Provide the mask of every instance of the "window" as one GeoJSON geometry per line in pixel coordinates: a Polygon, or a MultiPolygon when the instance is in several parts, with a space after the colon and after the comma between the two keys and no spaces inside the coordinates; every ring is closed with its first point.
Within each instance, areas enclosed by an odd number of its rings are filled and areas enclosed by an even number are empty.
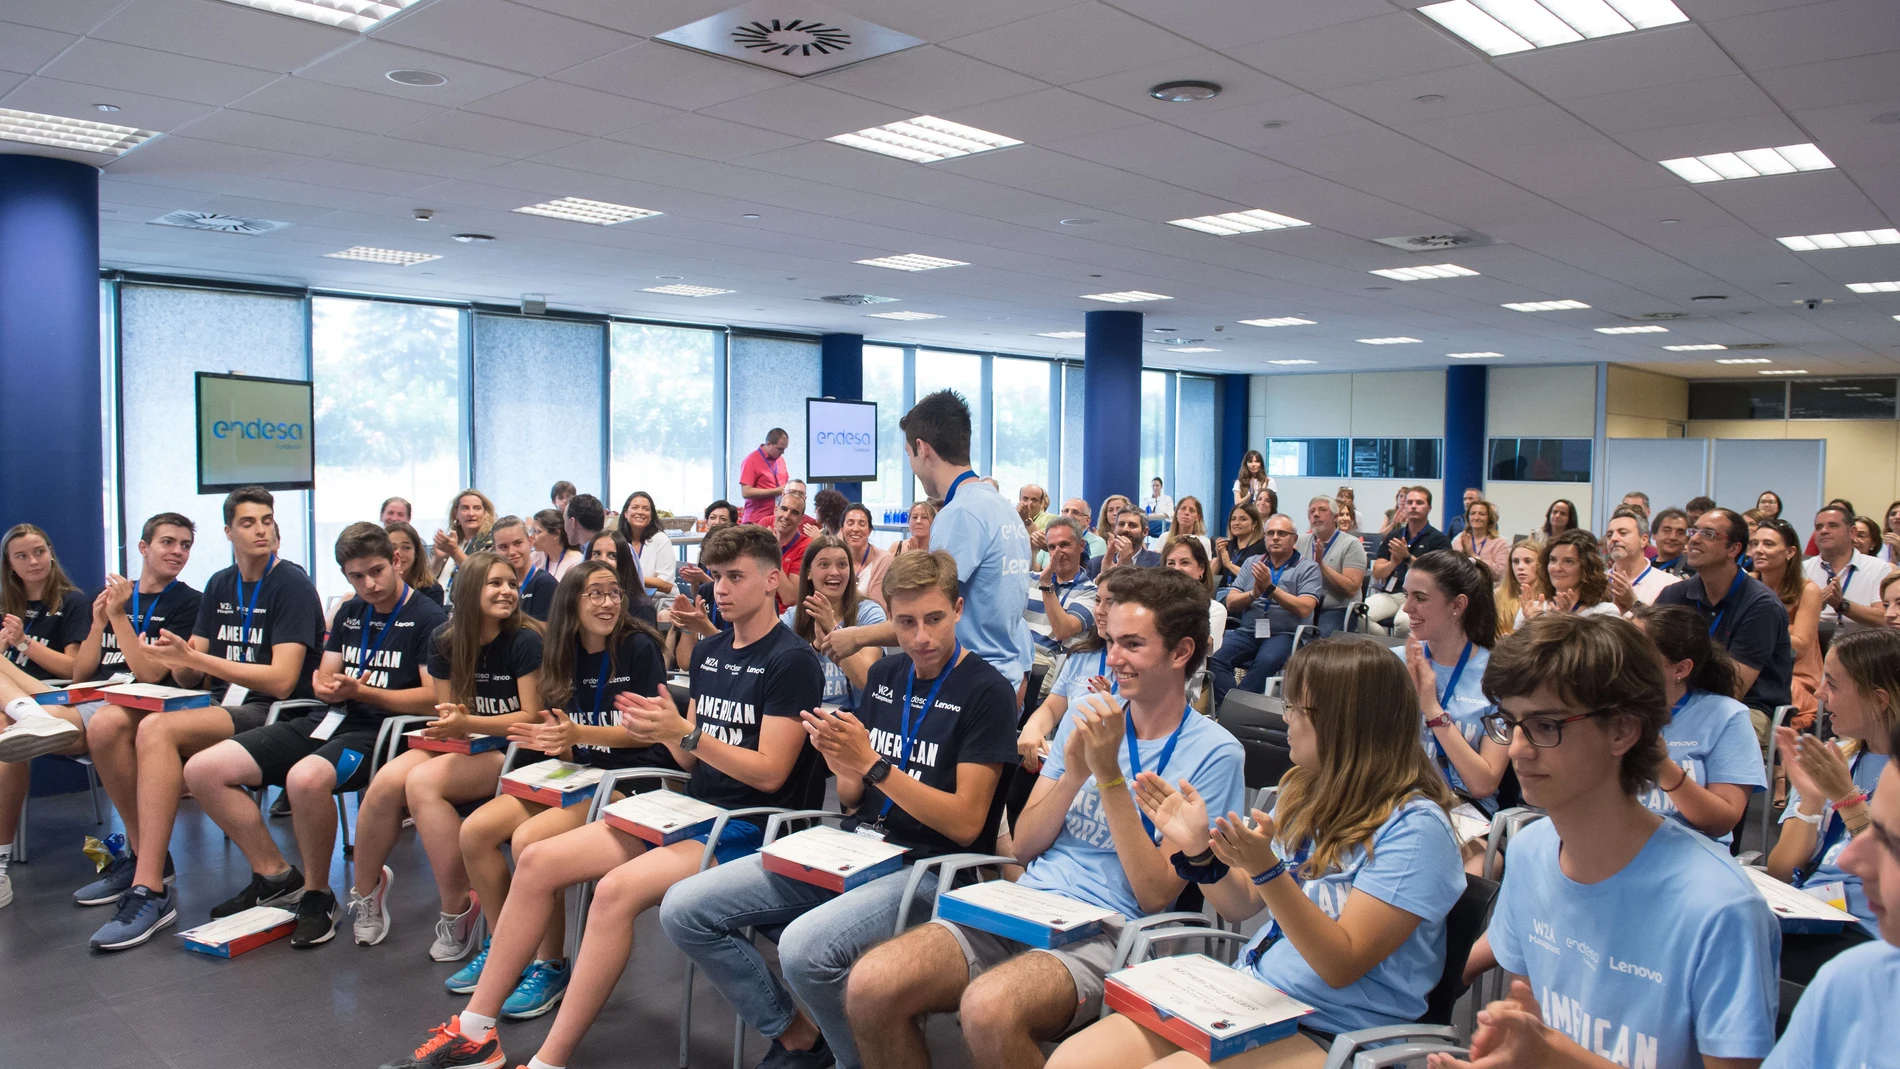
{"type": "MultiPolygon", "coordinates": [[[[916,354],[915,371],[915,398],[921,399],[936,391],[950,389],[959,393],[970,406],[973,431],[971,465],[980,473],[988,472],[987,441],[986,437],[987,415],[984,409],[983,374],[983,357],[977,355],[919,349],[916,354]]],[[[915,498],[928,497],[919,482],[914,491],[915,498]]]]}
{"type": "Polygon", "coordinates": [[[1061,480],[1060,492],[1052,491],[1052,511],[1059,512],[1062,500],[1081,497],[1083,493],[1084,450],[1082,429],[1085,405],[1085,370],[1080,364],[1063,364],[1062,429],[1060,474],[1061,480]]]}
{"type": "Polygon", "coordinates": [[[742,335],[731,336],[728,381],[728,452],[727,471],[719,483],[727,488],[724,496],[735,505],[743,506],[738,483],[739,468],[744,456],[763,442],[768,431],[775,427],[785,429],[790,439],[785,461],[789,479],[803,479],[807,468],[806,445],[806,398],[821,395],[820,346],[815,342],[742,335]]]}
{"type": "Polygon", "coordinates": [[[1216,489],[1220,480],[1214,469],[1216,458],[1215,434],[1218,416],[1216,402],[1216,381],[1211,378],[1182,374],[1178,379],[1178,418],[1177,422],[1174,479],[1166,491],[1178,502],[1184,495],[1199,498],[1204,513],[1220,501],[1216,489]]]}
{"type": "Polygon", "coordinates": [[[604,499],[607,508],[616,510],[630,493],[642,489],[652,495],[658,508],[679,515],[699,515],[726,482],[717,474],[722,436],[718,418],[721,332],[615,321],[610,328],[611,400],[611,496],[604,499]]]}
{"type": "Polygon", "coordinates": [[[1303,438],[1299,439],[1272,439],[1268,441],[1267,455],[1268,475],[1276,479],[1306,477],[1331,478],[1345,478],[1349,467],[1349,440],[1344,438],[1303,438]]]}
{"type": "Polygon", "coordinates": [[[903,491],[908,469],[899,423],[909,406],[904,390],[906,350],[896,347],[866,345],[863,349],[863,399],[878,402],[878,480],[861,485],[861,498],[871,509],[874,522],[882,522],[886,511],[900,509],[904,504],[903,491]]]}
{"type": "Polygon", "coordinates": [[[1140,440],[1140,455],[1137,486],[1122,491],[1138,502],[1146,498],[1150,479],[1161,476],[1166,484],[1171,483],[1170,431],[1173,414],[1170,405],[1173,392],[1173,374],[1165,371],[1143,370],[1141,374],[1140,440]]]}
{"type": "Polygon", "coordinates": [[[995,357],[992,366],[992,394],[995,404],[993,461],[989,472],[997,481],[1005,498],[1013,502],[1024,483],[1049,488],[1052,364],[1041,360],[995,357]]]}
{"type": "Polygon", "coordinates": [[[601,411],[604,324],[481,314],[475,317],[473,389],[474,482],[493,498],[500,513],[531,518],[534,512],[550,507],[549,490],[558,478],[595,492],[602,470],[601,411]]]}
{"type": "Polygon", "coordinates": [[[1789,418],[1844,420],[1865,419],[1892,420],[1896,413],[1896,380],[1892,378],[1828,378],[1789,380],[1789,418]]]}
{"type": "Polygon", "coordinates": [[[1366,439],[1356,438],[1352,440],[1351,465],[1351,478],[1437,479],[1442,477],[1441,456],[1442,440],[1434,438],[1418,438],[1414,439],[1386,438],[1366,439]]]}
{"type": "Polygon", "coordinates": [[[1569,439],[1495,438],[1490,440],[1490,458],[1487,479],[1505,481],[1590,482],[1593,444],[1592,439],[1569,439]]]}
{"type": "Polygon", "coordinates": [[[338,534],[351,522],[377,520],[381,503],[388,496],[402,496],[412,501],[415,525],[426,541],[447,524],[452,498],[464,484],[463,448],[468,439],[463,413],[463,311],[448,307],[316,296],[310,301],[316,448],[315,535],[311,574],[325,597],[350,593],[330,551],[338,534]]]}
{"type": "Polygon", "coordinates": [[[1787,417],[1787,383],[1782,381],[1717,382],[1690,381],[1688,391],[1689,397],[1688,418],[1692,420],[1779,420],[1787,417]]]}

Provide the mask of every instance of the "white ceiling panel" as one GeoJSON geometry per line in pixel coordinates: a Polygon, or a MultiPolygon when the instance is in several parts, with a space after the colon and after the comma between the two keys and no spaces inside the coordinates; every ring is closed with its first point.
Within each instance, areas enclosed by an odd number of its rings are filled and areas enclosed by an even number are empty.
{"type": "Polygon", "coordinates": [[[632,45],[638,38],[503,0],[435,0],[371,30],[372,38],[449,55],[529,75],[548,75],[632,45]]]}
{"type": "Polygon", "coordinates": [[[74,34],[86,34],[124,5],[125,0],[8,0],[5,9],[6,21],[74,34]]]}
{"type": "Polygon", "coordinates": [[[1675,84],[1735,74],[1737,65],[1694,23],[1673,25],[1565,46],[1498,57],[1492,62],[1533,88],[1559,101],[1613,91],[1675,84]]]}
{"type": "Polygon", "coordinates": [[[13,23],[0,22],[0,70],[31,75],[79,39],[77,35],[59,32],[13,23]]]}
{"type": "Polygon", "coordinates": [[[361,138],[347,147],[326,154],[329,159],[427,175],[447,177],[479,173],[487,168],[506,162],[507,157],[393,137],[361,138]]]}
{"type": "Polygon", "coordinates": [[[368,133],[383,133],[412,124],[444,110],[442,105],[402,100],[345,86],[293,77],[282,79],[231,104],[236,110],[297,121],[338,127],[368,133]]]}
{"type": "Polygon", "coordinates": [[[788,76],[649,40],[558,73],[557,80],[684,110],[694,110],[795,82],[788,76]]]}
{"type": "MultiPolygon", "coordinates": [[[[1019,96],[958,109],[953,113],[941,117],[1035,144],[1067,137],[1136,125],[1143,121],[1142,116],[1124,108],[1104,103],[1066,89],[1048,88],[1019,96]]],[[[971,159],[997,158],[995,153],[988,153],[951,163],[961,165],[971,159]]]]}
{"type": "Polygon", "coordinates": [[[393,137],[513,158],[528,158],[565,146],[587,141],[584,135],[460,110],[440,112],[417,123],[390,132],[393,137]]]}
{"type": "Polygon", "coordinates": [[[233,62],[276,72],[288,72],[358,38],[352,31],[215,0],[133,0],[89,34],[93,38],[209,60],[233,62]]]}
{"type": "Polygon", "coordinates": [[[1175,122],[1191,114],[1210,114],[1230,109],[1273,109],[1279,102],[1298,95],[1301,90],[1242,63],[1211,51],[1200,51],[1191,55],[1070,84],[1069,88],[1118,107],[1123,107],[1160,121],[1175,122]],[[1151,96],[1149,89],[1160,84],[1182,80],[1208,81],[1220,86],[1220,93],[1210,100],[1193,102],[1164,101],[1151,96]]]}
{"type": "Polygon", "coordinates": [[[1764,70],[1812,62],[1866,56],[1900,49],[1900,18],[1890,0],[1831,0],[1801,6],[1722,19],[1708,24],[1708,31],[1744,69],[1764,70]]]}
{"type": "Polygon", "coordinates": [[[909,111],[836,91],[811,82],[797,82],[699,109],[708,115],[803,139],[819,139],[914,117],[909,111]]]}
{"type": "Polygon", "coordinates": [[[548,79],[538,79],[467,105],[463,110],[594,136],[601,136],[680,114],[676,109],[548,79]]]}
{"type": "Polygon", "coordinates": [[[1758,116],[1776,111],[1775,103],[1749,76],[1739,73],[1705,80],[1624,90],[1565,100],[1564,106],[1581,120],[1612,136],[1659,128],[1758,116]]]}
{"type": "Polygon", "coordinates": [[[1224,0],[1110,0],[1113,6],[1215,49],[1223,49],[1390,13],[1392,5],[1386,0],[1328,0],[1324,3],[1313,3],[1308,0],[1258,0],[1240,5],[1224,0]]]}
{"type": "Polygon", "coordinates": [[[0,99],[0,106],[73,118],[85,118],[96,114],[92,106],[97,103],[110,103],[121,109],[113,115],[119,124],[163,132],[177,129],[212,110],[211,105],[94,86],[43,77],[32,77],[22,82],[0,99]]]}
{"type": "Polygon", "coordinates": [[[367,138],[360,132],[327,125],[292,120],[226,108],[211,112],[181,128],[178,132],[187,137],[235,145],[308,155],[324,156],[367,138]]]}
{"type": "Polygon", "coordinates": [[[1393,13],[1226,49],[1229,55],[1309,92],[1463,66],[1473,61],[1473,52],[1409,13],[1393,13]]]}
{"type": "Polygon", "coordinates": [[[800,143],[806,139],[755,126],[749,126],[703,114],[683,113],[611,135],[609,139],[647,148],[668,149],[674,152],[703,159],[730,160],[800,143]]]}
{"type": "Polygon", "coordinates": [[[681,171],[701,162],[691,157],[602,139],[592,139],[539,154],[535,157],[536,161],[559,167],[569,167],[627,180],[647,180],[681,171]]]}
{"type": "Polygon", "coordinates": [[[1045,83],[946,49],[926,46],[905,52],[902,63],[863,63],[815,77],[812,83],[874,101],[911,113],[940,115],[953,110],[1045,89],[1045,83]]]}
{"type": "Polygon", "coordinates": [[[643,0],[639,3],[629,3],[624,0],[516,0],[525,6],[632,34],[649,36],[702,19],[737,5],[733,0],[643,0]]]}
{"type": "Polygon", "coordinates": [[[308,184],[389,195],[405,193],[430,184],[431,177],[424,174],[345,162],[333,158],[303,162],[280,173],[276,177],[308,184]]]}
{"type": "Polygon", "coordinates": [[[220,106],[275,81],[278,75],[251,67],[187,57],[88,38],[74,44],[40,72],[46,77],[100,87],[174,98],[220,106]]]}
{"type": "Polygon", "coordinates": [[[377,40],[366,38],[297,71],[299,77],[366,90],[384,96],[440,107],[459,107],[529,81],[528,75],[377,40]],[[417,69],[447,77],[446,84],[430,87],[406,85],[389,80],[385,74],[398,69],[417,69]]]}
{"type": "Polygon", "coordinates": [[[942,42],[944,47],[1052,84],[1067,84],[1195,54],[1203,51],[1197,43],[1093,0],[942,42]]]}
{"type": "Polygon", "coordinates": [[[1801,109],[1885,99],[1900,96],[1900,63],[1896,63],[1892,52],[1843,60],[1782,67],[1753,73],[1753,77],[1784,108],[1801,109]]]}

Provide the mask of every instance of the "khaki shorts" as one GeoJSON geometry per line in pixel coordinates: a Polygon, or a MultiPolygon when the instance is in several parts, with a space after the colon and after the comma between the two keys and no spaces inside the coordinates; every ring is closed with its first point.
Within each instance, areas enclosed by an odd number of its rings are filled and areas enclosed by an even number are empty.
{"type": "Polygon", "coordinates": [[[1041,953],[1055,957],[1068,971],[1075,987],[1077,1004],[1067,1030],[1091,1023],[1100,1015],[1105,986],[1105,978],[1111,967],[1124,922],[1118,917],[1103,921],[1103,930],[1095,936],[1050,950],[1037,948],[978,929],[939,919],[930,922],[942,926],[954,936],[962,949],[972,981],[988,970],[1025,953],[1041,953]]]}

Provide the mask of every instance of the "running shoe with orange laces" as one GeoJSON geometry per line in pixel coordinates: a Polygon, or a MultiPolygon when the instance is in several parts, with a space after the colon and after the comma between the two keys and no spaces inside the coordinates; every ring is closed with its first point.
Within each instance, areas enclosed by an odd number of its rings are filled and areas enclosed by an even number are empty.
{"type": "Polygon", "coordinates": [[[498,1035],[492,1028],[486,1041],[478,1042],[461,1032],[459,1014],[444,1025],[433,1026],[430,1037],[409,1056],[384,1065],[379,1069],[504,1069],[506,1059],[500,1047],[498,1035]]]}

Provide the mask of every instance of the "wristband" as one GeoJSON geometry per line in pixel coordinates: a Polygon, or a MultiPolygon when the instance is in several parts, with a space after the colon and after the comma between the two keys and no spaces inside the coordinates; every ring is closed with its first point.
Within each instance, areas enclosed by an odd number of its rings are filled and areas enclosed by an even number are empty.
{"type": "Polygon", "coordinates": [[[1215,859],[1210,849],[1195,859],[1188,859],[1182,851],[1172,855],[1171,861],[1176,874],[1188,882],[1205,885],[1219,882],[1226,877],[1230,867],[1215,859]],[[1203,863],[1197,863],[1200,857],[1209,859],[1203,863]]]}
{"type": "Polygon", "coordinates": [[[1800,812],[1798,808],[1788,811],[1792,817],[1817,828],[1822,824],[1823,818],[1823,814],[1814,814],[1812,815],[1800,812]]]}
{"type": "Polygon", "coordinates": [[[1834,812],[1838,813],[1857,804],[1865,804],[1867,799],[1864,793],[1857,791],[1851,795],[1831,803],[1830,807],[1834,812]]]}
{"type": "Polygon", "coordinates": [[[1254,885],[1263,886],[1287,872],[1289,867],[1288,862],[1276,857],[1276,862],[1271,868],[1251,878],[1254,885]]]}
{"type": "Polygon", "coordinates": [[[1111,781],[1102,781],[1098,780],[1097,785],[1099,791],[1107,790],[1113,788],[1126,786],[1126,777],[1119,775],[1111,781]]]}
{"type": "Polygon", "coordinates": [[[1662,789],[1666,795],[1679,789],[1688,781],[1687,770],[1678,765],[1679,771],[1679,776],[1678,783],[1673,787],[1663,787],[1658,782],[1658,787],[1662,789]]]}

